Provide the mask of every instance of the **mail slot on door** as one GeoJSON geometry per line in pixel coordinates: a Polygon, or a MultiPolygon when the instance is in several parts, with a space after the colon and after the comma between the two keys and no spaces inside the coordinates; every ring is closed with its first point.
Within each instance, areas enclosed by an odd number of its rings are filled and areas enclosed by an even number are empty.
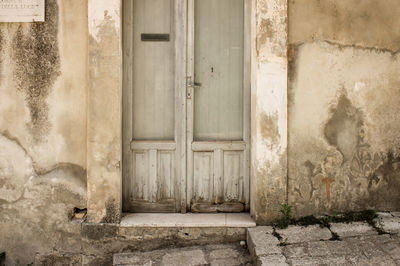
{"type": "Polygon", "coordinates": [[[142,41],[159,42],[169,42],[170,40],[170,34],[166,34],[150,33],[142,33],[141,35],[141,39],[142,41]]]}

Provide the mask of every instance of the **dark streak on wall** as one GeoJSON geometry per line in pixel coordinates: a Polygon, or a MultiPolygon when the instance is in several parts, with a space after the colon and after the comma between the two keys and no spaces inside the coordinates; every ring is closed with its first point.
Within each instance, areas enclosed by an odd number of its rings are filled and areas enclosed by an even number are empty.
{"type": "Polygon", "coordinates": [[[399,206],[400,198],[400,184],[399,180],[400,160],[400,156],[395,154],[393,151],[389,151],[383,158],[383,163],[375,170],[370,174],[369,179],[368,189],[370,190],[370,200],[377,203],[379,208],[383,209],[390,208],[390,206],[399,206]],[[380,185],[379,189],[374,188],[380,185]]]}
{"type": "Polygon", "coordinates": [[[56,80],[60,73],[60,60],[57,36],[58,32],[58,5],[56,0],[48,0],[46,3],[46,22],[42,23],[31,23],[28,33],[23,32],[21,25],[14,36],[12,45],[13,51],[12,55],[15,62],[14,77],[18,90],[24,93],[26,104],[30,112],[30,120],[28,127],[34,142],[39,143],[45,141],[46,134],[51,126],[49,119],[47,99],[56,80]]]}
{"type": "Polygon", "coordinates": [[[114,198],[109,198],[105,203],[106,210],[106,214],[103,218],[101,222],[104,223],[117,223],[120,221],[120,217],[121,209],[114,198]]]}

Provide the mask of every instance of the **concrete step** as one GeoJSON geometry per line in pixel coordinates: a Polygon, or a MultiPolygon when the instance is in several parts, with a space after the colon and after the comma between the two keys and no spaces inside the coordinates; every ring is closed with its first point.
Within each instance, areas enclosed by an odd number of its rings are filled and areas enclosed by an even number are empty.
{"type": "Polygon", "coordinates": [[[130,214],[123,217],[118,230],[118,236],[126,241],[141,243],[146,248],[134,247],[143,250],[150,250],[167,247],[171,245],[178,246],[204,245],[208,244],[227,243],[238,242],[246,239],[246,228],[257,226],[248,213],[226,214],[227,213],[209,214],[195,214],[191,213],[183,214],[165,214],[143,213],[137,214],[130,214]]]}
{"type": "Polygon", "coordinates": [[[238,227],[242,228],[255,227],[255,223],[248,213],[188,213],[184,214],[176,213],[131,213],[133,214],[128,214],[123,217],[120,223],[121,227],[155,227],[159,228],[168,227],[225,227],[235,228],[238,227]]]}
{"type": "Polygon", "coordinates": [[[133,248],[133,252],[118,253],[113,255],[113,265],[200,265],[209,264],[210,260],[217,262],[218,265],[235,265],[239,261],[245,265],[245,259],[249,260],[250,256],[245,257],[246,250],[239,245],[239,241],[246,240],[246,229],[257,226],[248,213],[228,213],[206,214],[195,214],[191,213],[183,214],[167,214],[139,213],[137,214],[129,214],[123,217],[118,232],[119,236],[127,240],[135,240],[145,241],[151,238],[153,246],[147,249],[133,248]]]}

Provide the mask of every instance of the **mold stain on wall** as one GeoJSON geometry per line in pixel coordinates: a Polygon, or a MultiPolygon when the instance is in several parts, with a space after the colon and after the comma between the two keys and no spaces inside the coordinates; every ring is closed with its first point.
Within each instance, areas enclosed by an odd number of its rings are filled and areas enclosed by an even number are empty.
{"type": "Polygon", "coordinates": [[[13,76],[18,90],[24,94],[26,104],[29,109],[30,115],[30,121],[27,126],[34,142],[39,143],[44,142],[47,133],[51,127],[49,119],[47,99],[56,80],[60,73],[60,60],[57,36],[58,32],[58,5],[56,0],[48,0],[46,3],[46,22],[42,23],[31,23],[28,31],[24,32],[22,25],[18,28],[13,38],[12,47],[13,52],[12,57],[15,63],[13,76]]]}

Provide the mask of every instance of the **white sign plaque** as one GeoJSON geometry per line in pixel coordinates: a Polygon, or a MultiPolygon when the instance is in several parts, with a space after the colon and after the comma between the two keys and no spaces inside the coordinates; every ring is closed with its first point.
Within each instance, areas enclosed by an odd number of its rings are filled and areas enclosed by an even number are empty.
{"type": "Polygon", "coordinates": [[[0,0],[0,22],[45,22],[45,0],[0,0]]]}

